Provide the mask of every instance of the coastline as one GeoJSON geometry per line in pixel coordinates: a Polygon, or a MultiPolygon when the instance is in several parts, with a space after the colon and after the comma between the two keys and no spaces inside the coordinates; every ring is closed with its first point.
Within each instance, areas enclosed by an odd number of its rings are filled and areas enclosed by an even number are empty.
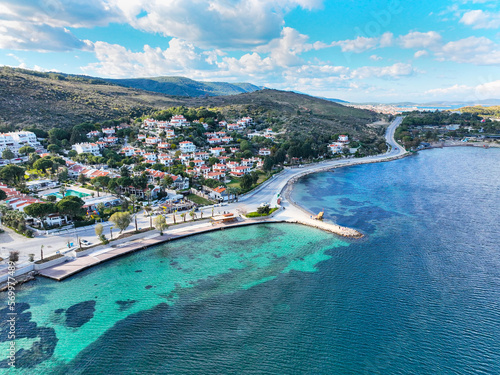
{"type": "Polygon", "coordinates": [[[269,179],[255,190],[241,196],[237,203],[233,203],[227,206],[228,211],[237,211],[243,202],[244,210],[256,208],[261,201],[277,204],[277,193],[284,194],[285,199],[280,205],[280,209],[271,216],[253,219],[248,219],[234,223],[218,224],[194,224],[181,228],[177,228],[167,232],[166,236],[152,235],[148,233],[139,238],[125,242],[124,246],[116,247],[117,243],[107,248],[79,254],[73,251],[72,256],[65,255],[46,267],[37,267],[38,274],[60,281],[97,264],[132,252],[137,251],[169,241],[203,233],[235,227],[265,223],[294,223],[317,228],[346,238],[361,238],[365,235],[356,229],[340,226],[336,224],[313,219],[314,215],[291,199],[289,194],[295,183],[304,176],[313,173],[326,171],[341,167],[390,161],[400,159],[411,154],[398,144],[393,138],[395,130],[402,120],[399,116],[388,128],[386,132],[386,139],[391,148],[385,154],[356,159],[338,159],[305,166],[304,169],[289,168],[280,173],[274,179],[269,179]],[[133,243],[137,241],[141,243],[133,243]]]}

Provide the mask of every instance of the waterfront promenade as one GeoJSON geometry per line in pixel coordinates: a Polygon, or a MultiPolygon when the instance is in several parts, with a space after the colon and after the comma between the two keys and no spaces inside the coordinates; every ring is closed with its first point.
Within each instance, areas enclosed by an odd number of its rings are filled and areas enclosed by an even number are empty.
{"type": "MultiPolygon", "coordinates": [[[[120,256],[168,241],[193,235],[226,228],[263,223],[295,223],[310,226],[342,236],[353,238],[359,238],[364,235],[355,229],[343,227],[336,224],[315,220],[313,216],[318,213],[310,213],[291,200],[289,194],[295,182],[305,175],[340,167],[393,160],[406,156],[407,152],[394,139],[394,131],[401,122],[403,117],[397,117],[390,125],[386,132],[386,141],[390,149],[384,154],[357,159],[337,159],[309,165],[299,168],[287,168],[280,173],[274,176],[253,191],[243,196],[236,202],[209,211],[216,215],[225,212],[233,212],[238,214],[238,221],[233,223],[213,224],[209,220],[193,221],[175,225],[168,229],[165,235],[161,236],[155,230],[133,235],[113,242],[109,245],[102,245],[85,251],[83,256],[79,257],[77,252],[69,250],[62,260],[64,263],[54,265],[38,272],[42,275],[57,280],[61,280],[92,266],[120,256]],[[261,203],[269,203],[271,207],[280,207],[271,217],[247,219],[245,213],[255,211],[261,203]],[[276,204],[279,196],[282,200],[280,205],[276,204]]],[[[150,218],[138,214],[139,228],[148,227],[150,218]]],[[[39,248],[41,244],[54,242],[58,237],[43,239],[38,239],[36,246],[39,248]]],[[[80,237],[92,236],[91,228],[79,233],[80,237]]],[[[173,218],[167,218],[168,225],[173,224],[173,218]]],[[[204,217],[210,216],[209,212],[205,209],[204,217]]],[[[97,238],[93,238],[93,242],[97,244],[97,238]]]]}

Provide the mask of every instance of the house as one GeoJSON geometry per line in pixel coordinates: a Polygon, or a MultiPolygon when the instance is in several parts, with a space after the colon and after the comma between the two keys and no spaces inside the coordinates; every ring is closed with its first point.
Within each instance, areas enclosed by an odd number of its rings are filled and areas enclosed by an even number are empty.
{"type": "Polygon", "coordinates": [[[210,154],[206,152],[195,152],[194,157],[195,155],[195,158],[204,160],[208,160],[210,156],[210,154]]]}
{"type": "Polygon", "coordinates": [[[228,200],[228,196],[227,191],[225,187],[219,186],[221,187],[214,188],[212,189],[208,187],[204,187],[205,191],[209,191],[209,194],[210,198],[215,200],[220,201],[228,200]]]}
{"type": "Polygon", "coordinates": [[[207,179],[213,179],[217,180],[224,181],[225,179],[226,174],[223,172],[209,172],[203,175],[207,179]]]}
{"type": "Polygon", "coordinates": [[[158,142],[157,148],[160,149],[168,149],[170,148],[170,144],[165,142],[160,142],[159,144],[158,142]]]}
{"type": "Polygon", "coordinates": [[[222,164],[214,164],[212,167],[213,171],[218,172],[223,172],[227,171],[228,167],[226,165],[222,164]]]}
{"type": "Polygon", "coordinates": [[[146,135],[144,134],[138,134],[137,136],[137,140],[140,141],[144,141],[146,139],[146,135]]]}
{"type": "Polygon", "coordinates": [[[349,143],[348,136],[346,135],[339,135],[338,140],[338,142],[345,144],[349,143]]]}
{"type": "Polygon", "coordinates": [[[103,128],[102,131],[102,133],[106,135],[111,136],[115,134],[115,128],[103,128]]]}
{"type": "Polygon", "coordinates": [[[239,152],[239,148],[237,147],[231,147],[230,149],[231,153],[234,153],[239,152]]]}
{"type": "Polygon", "coordinates": [[[243,129],[243,127],[241,125],[237,124],[228,124],[226,128],[227,128],[228,131],[238,131],[243,129]]]}
{"type": "Polygon", "coordinates": [[[194,152],[196,151],[196,147],[193,143],[193,142],[188,141],[184,141],[179,143],[179,149],[184,153],[194,152]]]}
{"type": "Polygon", "coordinates": [[[251,167],[247,166],[239,166],[231,168],[231,174],[234,176],[240,177],[251,172],[251,167]]]}
{"type": "Polygon", "coordinates": [[[133,156],[135,153],[135,149],[132,147],[124,147],[120,150],[120,154],[121,153],[128,157],[133,156]]]}
{"type": "Polygon", "coordinates": [[[233,138],[229,136],[225,136],[221,138],[222,143],[226,144],[230,143],[233,139],[233,138]]]}
{"type": "Polygon", "coordinates": [[[58,186],[59,186],[59,182],[47,179],[42,179],[44,180],[40,180],[30,181],[26,183],[26,187],[31,191],[38,191],[46,189],[54,188],[58,186]]]}
{"type": "Polygon", "coordinates": [[[225,149],[222,147],[213,147],[209,150],[212,155],[219,156],[223,153],[225,153],[225,149]]]}
{"type": "Polygon", "coordinates": [[[7,148],[16,153],[17,153],[20,148],[26,145],[28,145],[35,148],[39,148],[41,146],[37,139],[36,135],[32,132],[26,131],[21,131],[17,132],[12,132],[0,134],[0,153],[7,149],[7,148]]]}
{"type": "Polygon", "coordinates": [[[87,138],[92,139],[90,138],[98,137],[102,134],[99,131],[95,130],[94,131],[90,131],[90,132],[86,134],[87,138]]]}
{"type": "Polygon", "coordinates": [[[156,153],[145,153],[144,156],[145,159],[155,161],[157,160],[157,156],[156,153]]]}
{"type": "Polygon", "coordinates": [[[341,153],[344,146],[344,144],[339,142],[336,142],[331,144],[327,146],[333,154],[340,153],[341,153]]]}
{"type": "Polygon", "coordinates": [[[107,137],[103,138],[103,141],[108,144],[116,144],[118,142],[118,138],[116,137],[110,136],[112,137],[107,137]]]}
{"type": "Polygon", "coordinates": [[[154,145],[160,142],[162,140],[158,137],[150,137],[146,138],[146,144],[150,145],[154,145]]]}
{"type": "Polygon", "coordinates": [[[259,155],[262,156],[270,156],[271,154],[271,150],[266,148],[261,148],[259,151],[259,155]]]}
{"type": "Polygon", "coordinates": [[[174,127],[178,127],[189,126],[190,124],[184,117],[183,115],[176,115],[171,118],[170,125],[174,127]]]}
{"type": "Polygon", "coordinates": [[[72,148],[74,150],[79,154],[84,153],[90,153],[94,155],[95,156],[101,156],[100,152],[100,148],[98,144],[94,143],[80,143],[73,145],[72,148]]]}
{"type": "Polygon", "coordinates": [[[207,140],[210,145],[214,145],[222,143],[222,140],[219,138],[211,138],[207,140]]]}

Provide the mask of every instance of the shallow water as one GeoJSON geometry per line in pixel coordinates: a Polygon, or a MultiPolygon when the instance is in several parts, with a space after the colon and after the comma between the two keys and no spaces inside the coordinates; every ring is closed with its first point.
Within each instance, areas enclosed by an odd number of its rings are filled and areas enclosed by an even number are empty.
{"type": "MultiPolygon", "coordinates": [[[[24,366],[11,373],[106,374],[152,374],[173,373],[226,374],[257,373],[261,374],[444,373],[500,373],[500,230],[498,216],[500,205],[500,150],[491,149],[452,148],[427,151],[399,161],[346,168],[308,176],[295,186],[294,199],[314,211],[325,209],[327,219],[367,232],[366,239],[347,241],[312,228],[286,224],[250,226],[195,236],[136,253],[88,270],[61,283],[41,279],[18,288],[17,302],[26,304],[21,327],[38,336],[19,339],[18,348],[28,349],[41,340],[43,350],[24,357],[24,366]]],[[[8,342],[1,342],[0,353],[6,353],[8,342]]]]}

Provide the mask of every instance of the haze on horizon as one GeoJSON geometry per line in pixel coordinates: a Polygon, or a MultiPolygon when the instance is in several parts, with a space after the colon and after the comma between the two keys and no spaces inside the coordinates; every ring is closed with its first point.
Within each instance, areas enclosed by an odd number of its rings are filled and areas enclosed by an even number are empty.
{"type": "Polygon", "coordinates": [[[476,0],[403,2],[398,0],[383,1],[261,0],[187,0],[179,1],[143,0],[133,1],[107,0],[24,0],[3,0],[0,4],[0,64],[44,71],[52,71],[112,78],[164,76],[182,76],[204,81],[251,82],[256,85],[357,102],[373,101],[384,102],[449,100],[454,101],[476,101],[500,97],[500,4],[493,0],[476,0]]]}

